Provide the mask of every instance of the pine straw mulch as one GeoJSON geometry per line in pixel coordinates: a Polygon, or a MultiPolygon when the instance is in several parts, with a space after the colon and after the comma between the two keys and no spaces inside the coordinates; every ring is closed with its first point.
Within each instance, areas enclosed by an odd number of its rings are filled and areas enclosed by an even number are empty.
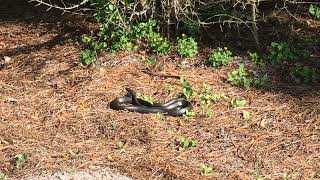
{"type": "Polygon", "coordinates": [[[320,178],[320,93],[317,88],[298,91],[297,86],[287,90],[245,90],[230,86],[225,82],[226,74],[232,67],[217,69],[202,67],[181,68],[176,63],[164,58],[153,72],[161,74],[182,75],[199,91],[203,84],[209,84],[216,93],[225,93],[228,98],[211,106],[215,113],[211,118],[202,117],[198,103],[194,102],[196,116],[189,118],[179,118],[169,117],[165,120],[161,120],[155,115],[112,111],[108,104],[112,99],[123,94],[126,87],[132,87],[142,94],[153,95],[157,101],[167,100],[181,93],[180,81],[173,78],[163,78],[141,72],[145,67],[139,55],[128,54],[106,55],[101,58],[102,62],[99,66],[88,68],[77,65],[80,47],[66,35],[58,36],[60,31],[48,30],[47,25],[40,23],[36,25],[24,22],[9,22],[1,24],[0,45],[0,54],[9,56],[13,59],[5,64],[0,71],[0,169],[12,178],[19,178],[41,172],[62,170],[75,171],[81,169],[97,169],[108,166],[135,179],[252,179],[260,175],[269,179],[280,179],[287,175],[293,179],[303,179],[320,178]],[[200,142],[196,147],[180,151],[173,141],[180,135],[196,139],[200,142]],[[230,100],[237,97],[247,99],[250,103],[244,108],[230,108],[230,100]],[[28,159],[18,170],[12,162],[15,154],[27,153],[28,159]],[[202,162],[212,165],[214,169],[211,175],[204,177],[199,174],[199,166],[202,162]],[[244,120],[241,114],[244,109],[252,113],[252,119],[248,121],[244,120]],[[120,141],[125,142],[125,152],[117,151],[116,144],[120,141]],[[49,41],[58,37],[57,41],[49,41]]]}

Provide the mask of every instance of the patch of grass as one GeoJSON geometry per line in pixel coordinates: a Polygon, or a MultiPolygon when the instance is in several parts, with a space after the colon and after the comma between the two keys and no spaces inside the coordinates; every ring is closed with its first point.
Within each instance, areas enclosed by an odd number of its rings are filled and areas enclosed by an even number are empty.
{"type": "Polygon", "coordinates": [[[191,37],[188,37],[184,34],[182,34],[182,37],[177,39],[177,51],[180,56],[189,58],[194,56],[198,54],[198,45],[196,41],[191,37]]]}
{"type": "Polygon", "coordinates": [[[222,48],[224,49],[220,48],[219,48],[213,51],[209,56],[208,60],[210,64],[214,67],[219,67],[225,65],[230,64],[233,58],[232,56],[232,52],[227,49],[227,47],[222,48]]]}

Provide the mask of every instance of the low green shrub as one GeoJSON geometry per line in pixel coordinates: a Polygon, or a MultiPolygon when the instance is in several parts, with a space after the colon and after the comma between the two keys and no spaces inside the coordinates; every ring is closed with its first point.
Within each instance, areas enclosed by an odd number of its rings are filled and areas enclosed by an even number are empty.
{"type": "Polygon", "coordinates": [[[227,49],[227,47],[222,48],[224,49],[220,48],[219,48],[213,51],[209,56],[209,62],[213,67],[217,67],[229,64],[232,60],[232,52],[227,49]]]}
{"type": "Polygon", "coordinates": [[[316,71],[315,69],[308,66],[296,65],[296,66],[291,68],[290,71],[290,75],[291,77],[295,82],[300,84],[301,83],[306,84],[314,82],[316,79],[316,71]]]}
{"type": "Polygon", "coordinates": [[[253,82],[252,79],[251,79],[247,77],[248,75],[245,68],[243,64],[240,64],[238,68],[239,69],[234,70],[229,73],[228,74],[228,79],[227,79],[232,85],[241,86],[242,86],[248,89],[252,86],[253,82]]]}
{"type": "Polygon", "coordinates": [[[196,41],[192,37],[188,37],[184,34],[182,34],[182,37],[177,39],[177,51],[180,56],[185,57],[192,57],[198,54],[198,45],[196,41]]]}

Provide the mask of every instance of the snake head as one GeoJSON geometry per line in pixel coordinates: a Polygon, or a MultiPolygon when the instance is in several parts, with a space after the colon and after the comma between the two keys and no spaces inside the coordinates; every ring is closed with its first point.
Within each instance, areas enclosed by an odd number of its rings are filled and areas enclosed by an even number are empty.
{"type": "Polygon", "coordinates": [[[125,96],[131,97],[132,99],[132,103],[135,105],[141,105],[138,100],[137,97],[136,92],[133,90],[129,88],[126,88],[126,91],[129,93],[125,96]]]}

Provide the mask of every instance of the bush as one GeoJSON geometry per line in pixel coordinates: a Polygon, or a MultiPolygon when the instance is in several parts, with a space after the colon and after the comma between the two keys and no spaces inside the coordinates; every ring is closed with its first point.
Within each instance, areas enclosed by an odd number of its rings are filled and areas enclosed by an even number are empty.
{"type": "Polygon", "coordinates": [[[96,51],[87,49],[86,49],[82,51],[81,52],[81,63],[84,65],[88,65],[93,64],[95,63],[97,54],[96,51]]]}
{"type": "Polygon", "coordinates": [[[178,38],[177,49],[178,54],[183,57],[192,57],[198,54],[198,47],[197,43],[192,37],[188,37],[184,34],[182,34],[182,38],[178,38]]]}
{"type": "Polygon", "coordinates": [[[163,37],[158,33],[157,33],[154,32],[149,35],[149,39],[151,48],[155,53],[160,54],[166,54],[168,53],[170,49],[170,45],[167,39],[163,37]]]}
{"type": "Polygon", "coordinates": [[[311,4],[309,8],[309,13],[311,14],[315,17],[319,19],[320,19],[320,8],[318,6],[314,5],[311,4]]]}
{"type": "Polygon", "coordinates": [[[291,61],[296,59],[296,57],[292,49],[289,45],[288,43],[284,42],[273,42],[272,41],[271,46],[269,50],[269,54],[268,57],[272,63],[277,63],[277,64],[286,62],[287,61],[291,61]]]}
{"type": "Polygon", "coordinates": [[[315,69],[308,66],[306,66],[296,65],[296,66],[290,69],[290,75],[296,83],[302,83],[306,84],[314,82],[316,78],[316,73],[315,69]]]}
{"type": "Polygon", "coordinates": [[[225,49],[219,48],[216,50],[215,50],[210,54],[209,59],[210,64],[214,67],[217,67],[229,64],[232,60],[232,52],[227,49],[227,47],[223,48],[225,49]]]}
{"type": "Polygon", "coordinates": [[[233,72],[228,73],[228,78],[227,80],[233,85],[239,86],[243,86],[248,89],[252,86],[253,82],[250,78],[247,77],[248,74],[247,73],[243,64],[240,64],[238,69],[231,71],[233,72]]]}

